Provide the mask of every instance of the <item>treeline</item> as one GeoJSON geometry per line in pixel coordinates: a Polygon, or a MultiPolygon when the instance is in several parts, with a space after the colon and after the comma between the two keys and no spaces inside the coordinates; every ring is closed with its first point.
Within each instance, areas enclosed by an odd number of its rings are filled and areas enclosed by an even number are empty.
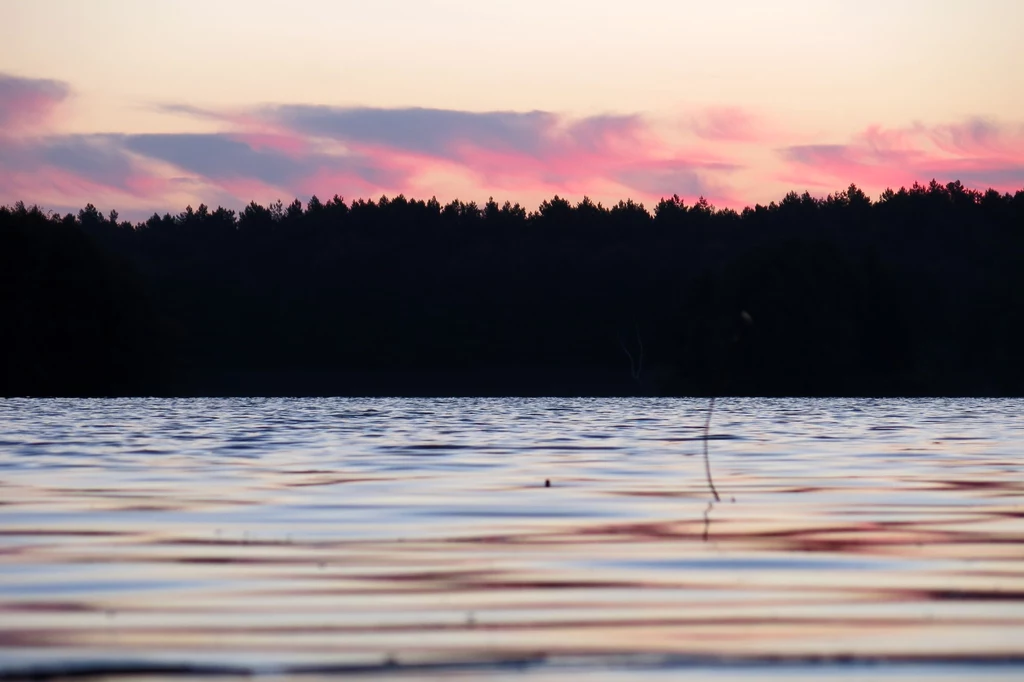
{"type": "Polygon", "coordinates": [[[934,182],[869,198],[855,186],[822,199],[790,193],[779,202],[738,212],[671,197],[649,210],[628,200],[611,207],[553,197],[533,212],[513,204],[422,201],[392,198],[247,206],[242,212],[201,207],[132,224],[88,206],[75,215],[55,215],[22,205],[0,208],[0,301],[4,330],[2,395],[472,394],[1024,395],[1024,193],[979,192],[934,182]]]}

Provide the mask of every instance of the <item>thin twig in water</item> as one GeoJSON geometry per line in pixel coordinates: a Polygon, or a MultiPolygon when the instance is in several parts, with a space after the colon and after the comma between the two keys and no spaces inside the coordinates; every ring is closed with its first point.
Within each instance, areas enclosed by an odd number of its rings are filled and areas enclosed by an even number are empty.
{"type": "Polygon", "coordinates": [[[720,501],[720,497],[715,487],[712,476],[708,448],[709,430],[716,397],[712,396],[710,402],[707,414],[704,432],[704,454],[707,482],[716,502],[720,501]]]}
{"type": "Polygon", "coordinates": [[[709,513],[712,511],[714,502],[709,502],[707,507],[704,512],[703,516],[704,520],[703,541],[707,542],[709,537],[710,521],[709,513]]]}

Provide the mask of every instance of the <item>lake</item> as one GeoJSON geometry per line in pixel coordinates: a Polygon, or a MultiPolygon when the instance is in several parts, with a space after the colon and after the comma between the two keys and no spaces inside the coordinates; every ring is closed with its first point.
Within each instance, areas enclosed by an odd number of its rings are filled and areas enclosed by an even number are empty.
{"type": "Polygon", "coordinates": [[[1022,679],[1024,669],[1024,400],[718,399],[710,425],[709,464],[721,502],[712,502],[703,453],[707,399],[246,399],[0,400],[0,676],[82,674],[135,679],[262,673],[271,677],[538,680],[583,679],[1022,679]]]}

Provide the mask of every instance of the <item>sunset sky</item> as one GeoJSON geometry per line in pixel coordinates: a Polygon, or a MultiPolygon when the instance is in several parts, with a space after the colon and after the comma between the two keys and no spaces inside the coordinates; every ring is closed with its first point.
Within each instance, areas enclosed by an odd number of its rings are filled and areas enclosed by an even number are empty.
{"type": "Polygon", "coordinates": [[[674,192],[691,202],[702,194],[717,205],[738,207],[779,198],[789,189],[823,195],[855,182],[871,194],[919,181],[960,179],[968,186],[1014,191],[1024,188],[1024,6],[1019,0],[800,0],[289,0],[3,0],[0,10],[0,204],[22,200],[56,210],[76,210],[87,202],[136,218],[204,203],[238,209],[251,200],[407,195],[422,198],[517,201],[531,208],[552,194],[611,202],[629,197],[650,204],[674,192]]]}

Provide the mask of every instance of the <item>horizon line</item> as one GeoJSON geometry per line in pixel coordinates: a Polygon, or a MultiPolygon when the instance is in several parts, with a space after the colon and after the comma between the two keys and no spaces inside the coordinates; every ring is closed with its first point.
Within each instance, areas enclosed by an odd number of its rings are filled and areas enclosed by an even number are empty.
{"type": "MultiPolygon", "coordinates": [[[[303,213],[309,212],[314,199],[322,206],[341,203],[350,209],[357,205],[379,205],[400,200],[408,204],[436,207],[443,211],[446,207],[468,208],[475,205],[481,213],[492,203],[502,209],[507,207],[525,212],[527,217],[539,215],[546,204],[562,202],[574,210],[588,204],[597,209],[607,211],[622,207],[640,209],[652,217],[656,215],[657,208],[665,204],[674,204],[679,207],[698,208],[714,213],[734,213],[738,214],[779,205],[791,197],[804,201],[808,197],[817,203],[846,198],[856,192],[872,205],[883,203],[890,198],[904,194],[959,191],[977,200],[994,192],[1001,199],[1013,199],[1024,194],[1024,186],[1014,191],[1000,191],[992,187],[982,189],[963,184],[959,179],[943,183],[934,178],[926,183],[916,181],[909,187],[903,185],[898,189],[887,187],[874,199],[853,182],[844,189],[818,195],[806,189],[802,193],[791,189],[780,199],[764,204],[760,203],[746,204],[741,210],[728,206],[717,206],[702,195],[690,203],[678,194],[660,197],[653,210],[646,207],[645,203],[627,197],[610,204],[592,200],[585,194],[578,200],[556,193],[540,202],[533,211],[521,203],[506,199],[499,202],[492,195],[482,204],[475,200],[465,201],[455,198],[443,203],[434,195],[427,199],[406,196],[404,192],[389,196],[384,192],[380,197],[364,196],[348,199],[337,193],[323,201],[314,193],[304,202],[297,196],[287,203],[279,198],[265,205],[252,200],[235,210],[218,203],[216,209],[202,201],[195,209],[190,203],[177,215],[165,210],[163,214],[155,210],[145,218],[138,219],[135,224],[144,224],[155,216],[161,219],[168,217],[174,218],[205,208],[209,214],[221,211],[235,213],[239,218],[250,205],[270,211],[279,206],[283,209],[299,203],[303,213]]],[[[11,212],[36,211],[49,218],[73,216],[77,218],[91,207],[102,216],[102,212],[91,202],[80,208],[77,215],[63,209],[48,209],[37,202],[30,204],[21,199],[9,204],[0,204],[0,209],[11,212]]],[[[111,212],[120,217],[121,213],[114,208],[111,212]]]]}

